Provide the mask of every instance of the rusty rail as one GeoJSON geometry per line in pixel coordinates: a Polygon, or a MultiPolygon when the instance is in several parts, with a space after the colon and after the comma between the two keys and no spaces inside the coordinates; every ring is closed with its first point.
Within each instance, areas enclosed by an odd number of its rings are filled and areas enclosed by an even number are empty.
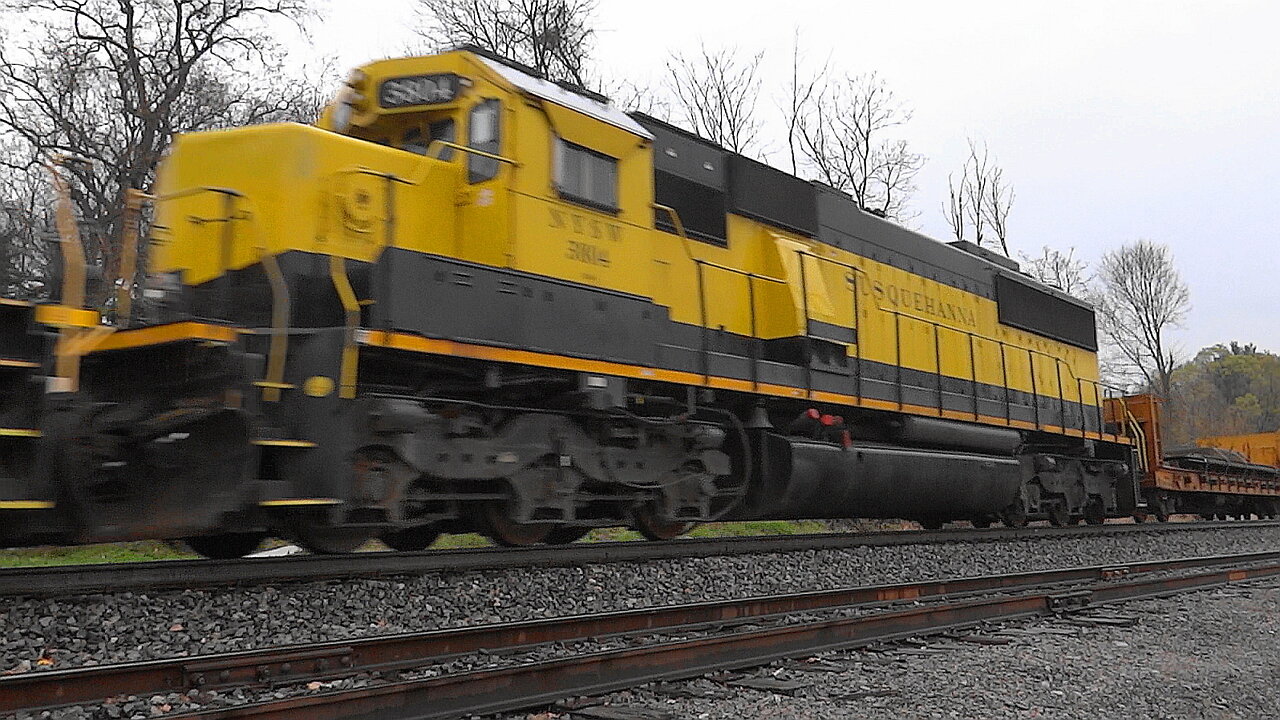
{"type": "MultiPolygon", "coordinates": [[[[1208,576],[1233,580],[1256,576],[1261,562],[1268,573],[1280,574],[1280,551],[862,587],[721,601],[426,632],[224,654],[39,672],[0,678],[0,713],[94,703],[117,695],[152,695],[198,689],[202,691],[271,684],[294,685],[364,673],[412,669],[460,655],[519,649],[554,642],[569,642],[624,634],[693,629],[802,612],[823,611],[926,599],[946,602],[906,613],[875,613],[842,642],[883,639],[883,628],[894,628],[894,632],[919,632],[942,618],[953,624],[975,622],[965,614],[970,608],[999,608],[1000,617],[1009,617],[1010,606],[1020,612],[1054,609],[1051,600],[1062,587],[1093,583],[1092,594],[1113,600],[1131,596],[1123,588],[1193,589],[1208,576]],[[1119,580],[1141,575],[1213,568],[1208,574],[1116,585],[1119,580]],[[1032,596],[956,603],[957,597],[1033,591],[1032,596]]],[[[779,641],[774,644],[747,644],[754,651],[786,654],[796,647],[787,638],[812,636],[810,632],[790,624],[779,637],[776,629],[750,635],[779,641]]],[[[457,688],[461,678],[507,677],[512,670],[471,673],[429,684],[457,688]]],[[[347,703],[357,697],[386,698],[386,687],[402,687],[406,692],[423,684],[390,685],[367,693],[335,695],[347,703]]],[[[489,711],[521,707],[536,701],[523,692],[503,695],[503,705],[489,711]]],[[[707,641],[711,645],[738,648],[738,639],[716,637],[707,641]]],[[[550,684],[555,697],[577,694],[582,690],[550,684]]],[[[258,713],[249,706],[223,712],[229,717],[258,713]]],[[[458,702],[477,702],[471,689],[461,689],[458,702]]],[[[734,664],[744,659],[740,648],[731,651],[734,664]]],[[[847,621],[819,624],[833,631],[847,621]]],[[[668,663],[667,656],[652,656],[653,662],[668,663]]],[[[623,673],[634,684],[647,681],[623,673]]],[[[472,708],[472,705],[443,705],[454,709],[472,708]]],[[[300,707],[312,708],[310,697],[300,707]]],[[[686,657],[688,648],[673,657],[686,657]]],[[[702,667],[697,663],[676,668],[702,667]]]]}
{"type": "Polygon", "coordinates": [[[531,567],[563,567],[580,565],[753,554],[765,554],[868,547],[1069,538],[1094,535],[1179,532],[1224,529],[1240,530],[1280,527],[1280,520],[1208,521],[1011,528],[921,530],[683,539],[667,541],[624,541],[516,548],[481,548],[330,555],[309,555],[231,560],[186,560],[0,569],[0,596],[65,596],[95,592],[117,592],[175,588],[183,589],[419,574],[444,571],[468,571],[531,567]]]}
{"type": "Polygon", "coordinates": [[[198,713],[192,716],[206,719],[261,718],[272,720],[322,720],[326,718],[442,720],[470,715],[523,709],[567,697],[601,694],[656,681],[694,677],[709,672],[756,666],[787,657],[798,657],[969,627],[985,622],[1014,620],[1099,604],[1162,596],[1212,588],[1236,582],[1280,575],[1280,564],[1272,563],[1261,568],[1212,570],[1185,577],[1167,577],[1118,583],[1069,594],[1036,593],[933,605],[894,612],[800,624],[608,652],[593,653],[563,659],[371,687],[358,690],[294,698],[198,713]]]}

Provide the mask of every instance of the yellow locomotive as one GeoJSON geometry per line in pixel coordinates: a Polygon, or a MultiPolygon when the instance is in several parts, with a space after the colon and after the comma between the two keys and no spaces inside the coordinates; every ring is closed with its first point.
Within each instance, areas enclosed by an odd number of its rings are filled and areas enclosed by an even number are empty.
{"type": "Polygon", "coordinates": [[[159,171],[144,300],[115,332],[85,345],[78,358],[75,400],[43,422],[49,466],[24,500],[51,503],[34,522],[47,534],[85,541],[140,537],[184,537],[209,556],[243,555],[268,533],[288,535],[317,551],[345,551],[375,536],[400,549],[425,548],[439,532],[477,529],[506,544],[571,541],[594,526],[630,524],[652,538],[673,537],[697,522],[733,518],[906,517],[931,526],[955,519],[1023,525],[1031,514],[1060,523],[1132,512],[1138,500],[1131,444],[1104,415],[1091,308],[1020,273],[1012,262],[965,243],[941,244],[864,211],[838,190],[798,179],[647,116],[622,113],[601,97],[476,50],[382,61],[355,70],[316,126],[270,125],[181,135],[159,171]]]}

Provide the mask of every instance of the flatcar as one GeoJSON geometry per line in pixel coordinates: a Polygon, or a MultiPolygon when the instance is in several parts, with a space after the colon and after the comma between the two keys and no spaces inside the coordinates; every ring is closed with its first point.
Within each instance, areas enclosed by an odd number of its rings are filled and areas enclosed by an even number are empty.
{"type": "Polygon", "coordinates": [[[1140,423],[1099,381],[1094,316],[1088,304],[1030,279],[1015,263],[966,243],[940,243],[865,211],[839,190],[794,177],[651,117],[621,112],[603,98],[476,49],[380,61],[356,69],[316,125],[275,124],[178,135],[158,173],[143,295],[111,328],[81,327],[60,347],[56,391],[29,423],[36,458],[3,491],[10,510],[0,532],[9,544],[182,537],[206,556],[247,554],[267,534],[287,536],[318,552],[344,552],[376,536],[395,549],[424,549],[442,532],[479,531],[506,545],[571,542],[596,526],[629,525],[651,538],[672,538],[700,522],[756,518],[909,518],[933,528],[951,520],[1020,525],[1037,516],[1058,524],[1132,514],[1142,508],[1140,423]]]}

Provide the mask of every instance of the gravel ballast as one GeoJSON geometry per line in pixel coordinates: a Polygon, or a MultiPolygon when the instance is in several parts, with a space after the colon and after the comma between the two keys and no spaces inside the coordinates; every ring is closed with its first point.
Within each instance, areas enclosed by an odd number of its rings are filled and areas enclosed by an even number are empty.
{"type": "Polygon", "coordinates": [[[573,567],[430,574],[414,577],[203,590],[100,594],[55,599],[7,598],[0,600],[0,671],[21,672],[202,654],[384,634],[746,596],[1031,570],[1273,550],[1280,546],[1280,528],[1242,528],[1155,534],[1066,538],[927,546],[867,547],[781,554],[668,560],[573,567]]]}
{"type": "Polygon", "coordinates": [[[1122,605],[1101,611],[1110,619],[1121,617],[1137,621],[1132,627],[1078,625],[1090,615],[1016,623],[986,636],[1007,639],[1004,645],[972,644],[934,637],[918,644],[829,654],[803,662],[788,662],[753,671],[735,682],[773,680],[791,685],[780,690],[756,690],[723,680],[701,679],[633,690],[584,701],[582,714],[565,709],[503,716],[503,720],[582,720],[625,708],[634,718],[718,720],[836,720],[841,718],[876,720],[955,718],[1092,720],[1096,718],[1262,719],[1280,717],[1280,698],[1274,683],[1280,668],[1280,583],[1269,581],[1122,605]],[[823,667],[826,671],[804,671],[806,663],[823,667]]]}

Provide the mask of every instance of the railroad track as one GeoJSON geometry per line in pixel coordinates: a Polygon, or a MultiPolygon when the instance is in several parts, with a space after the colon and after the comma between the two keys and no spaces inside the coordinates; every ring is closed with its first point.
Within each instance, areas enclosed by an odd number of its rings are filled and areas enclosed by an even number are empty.
{"type": "Polygon", "coordinates": [[[674,680],[914,636],[959,630],[981,624],[1084,609],[1098,605],[1209,588],[1280,575],[1280,551],[1079,568],[779,595],[426,632],[233,653],[33,673],[0,678],[0,714],[102,704],[106,698],[191,693],[216,706],[191,716],[205,718],[257,718],[273,720],[340,718],[445,718],[522,709],[573,696],[600,694],[659,680],[674,680]],[[355,676],[375,678],[368,686],[325,691],[326,683],[355,676]],[[251,702],[216,708],[232,690],[251,702]]]}
{"type": "Polygon", "coordinates": [[[1088,525],[1053,527],[924,530],[683,539],[656,542],[628,541],[517,548],[481,548],[400,553],[361,553],[342,555],[298,555],[230,560],[194,560],[0,569],[0,596],[62,596],[100,592],[140,591],[168,588],[196,588],[419,574],[440,571],[464,571],[527,567],[555,567],[668,559],[840,549],[854,547],[983,542],[1138,533],[1156,533],[1280,527],[1280,520],[1088,525]]]}

